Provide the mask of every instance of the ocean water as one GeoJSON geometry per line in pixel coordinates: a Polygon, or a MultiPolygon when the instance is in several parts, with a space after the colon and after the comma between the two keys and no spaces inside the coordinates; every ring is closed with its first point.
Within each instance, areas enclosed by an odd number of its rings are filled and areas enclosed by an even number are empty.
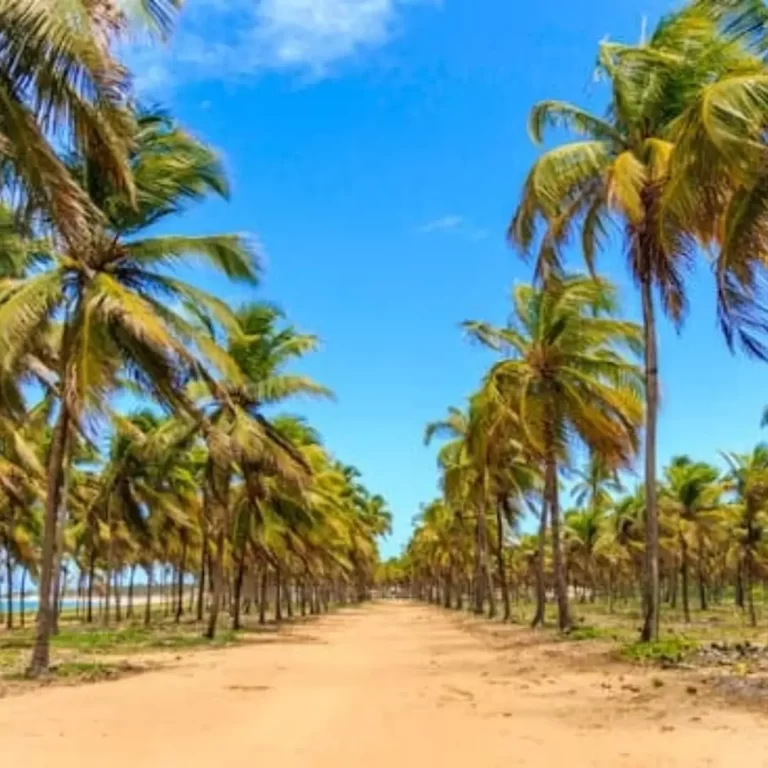
{"type": "MultiPolygon", "coordinates": [[[[24,602],[24,609],[25,613],[33,613],[37,611],[38,604],[38,600],[37,596],[27,596],[24,602]]],[[[76,605],[75,598],[65,598],[62,604],[64,609],[74,609],[76,605]]],[[[14,595],[13,600],[13,611],[17,613],[20,609],[20,604],[21,600],[19,595],[14,595]]],[[[4,594],[0,600],[0,613],[5,613],[7,605],[7,599],[4,594]]],[[[94,599],[94,607],[98,607],[98,602],[94,599]]]]}

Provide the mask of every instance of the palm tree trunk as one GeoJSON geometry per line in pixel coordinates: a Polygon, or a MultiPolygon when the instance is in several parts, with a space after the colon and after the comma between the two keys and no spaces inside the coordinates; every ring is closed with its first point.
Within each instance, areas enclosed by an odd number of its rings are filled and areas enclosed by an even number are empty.
{"type": "Polygon", "coordinates": [[[187,548],[187,532],[185,528],[181,533],[182,545],[182,549],[180,563],[178,571],[177,590],[178,599],[175,616],[175,623],[179,623],[183,614],[184,609],[183,602],[184,578],[184,574],[186,566],[187,548]]]}
{"type": "Polygon", "coordinates": [[[70,458],[67,452],[64,458],[64,474],[57,518],[54,571],[54,583],[53,594],[57,596],[53,618],[52,633],[58,635],[59,625],[60,603],[57,598],[60,593],[63,554],[64,546],[64,534],[67,521],[67,504],[69,492],[70,466],[70,458]]]}
{"type": "Polygon", "coordinates": [[[145,627],[151,625],[153,591],[154,569],[153,563],[150,563],[147,569],[147,578],[145,608],[144,623],[145,627]]]}
{"type": "Polygon", "coordinates": [[[548,512],[548,502],[546,492],[542,501],[539,526],[537,547],[536,570],[536,611],[530,627],[535,628],[543,625],[545,621],[546,602],[545,567],[545,548],[547,524],[548,512]]]}
{"type": "Polygon", "coordinates": [[[122,567],[114,570],[113,583],[115,599],[115,614],[116,622],[120,623],[122,621],[121,602],[121,594],[120,592],[122,584],[121,571],[122,573],[122,567]]]}
{"type": "Polygon", "coordinates": [[[699,595],[700,611],[706,611],[708,607],[707,602],[706,582],[704,574],[705,545],[700,534],[697,541],[697,575],[699,595]]]}
{"type": "Polygon", "coordinates": [[[276,566],[275,571],[275,602],[274,617],[276,622],[282,622],[281,590],[281,572],[279,566],[276,566]]]}
{"type": "Polygon", "coordinates": [[[656,456],[658,404],[658,366],[657,343],[650,269],[647,254],[645,260],[645,271],[641,278],[641,285],[645,350],[646,418],[645,441],[645,566],[643,600],[644,604],[644,622],[641,634],[641,640],[646,643],[659,638],[659,540],[656,483],[656,456]]]}
{"type": "Polygon", "coordinates": [[[504,609],[503,619],[505,622],[511,620],[511,606],[509,590],[506,574],[506,568],[504,558],[504,529],[502,515],[502,503],[500,500],[496,505],[497,550],[497,572],[501,590],[504,609]]]}
{"type": "Polygon", "coordinates": [[[21,628],[25,628],[26,603],[26,586],[27,570],[24,566],[22,569],[21,588],[20,617],[21,628]]]}
{"type": "Polygon", "coordinates": [[[222,525],[215,538],[214,545],[211,552],[211,573],[213,581],[213,587],[207,628],[205,634],[208,639],[213,639],[216,633],[217,623],[223,595],[223,567],[224,545],[224,533],[222,525]]]}
{"type": "Polygon", "coordinates": [[[487,597],[489,604],[489,617],[493,618],[496,612],[495,597],[488,559],[488,540],[487,523],[484,510],[479,509],[476,514],[475,576],[474,581],[474,614],[483,615],[485,608],[485,601],[487,597]]]}
{"type": "Polygon", "coordinates": [[[95,573],[95,560],[96,558],[95,547],[91,547],[90,557],[88,579],[87,608],[87,612],[86,619],[87,623],[92,623],[93,619],[93,593],[95,573]]]}
{"type": "MultiPolygon", "coordinates": [[[[43,538],[41,553],[41,570],[36,634],[34,647],[28,673],[32,676],[38,676],[48,671],[50,658],[50,638],[53,626],[52,590],[54,573],[54,560],[57,522],[68,442],[70,419],[69,404],[65,396],[61,401],[59,415],[51,442],[47,472],[47,492],[45,506],[43,538]]],[[[67,370],[66,360],[68,344],[65,339],[62,350],[62,370],[67,370]]]]}
{"type": "Polygon", "coordinates": [[[266,613],[268,594],[268,579],[267,566],[265,563],[261,568],[259,592],[259,624],[263,626],[266,622],[266,613]]]}
{"type": "Polygon", "coordinates": [[[286,610],[288,618],[291,619],[294,617],[293,602],[293,583],[287,576],[284,582],[284,590],[286,605],[286,610]]]}
{"type": "Polygon", "coordinates": [[[137,565],[135,563],[130,566],[128,594],[127,597],[127,619],[133,619],[134,588],[135,573],[137,565]]]}
{"type": "Polygon", "coordinates": [[[562,547],[560,527],[559,496],[557,472],[557,462],[554,452],[554,440],[549,443],[550,448],[546,463],[546,480],[548,488],[549,505],[551,520],[555,588],[558,605],[558,626],[561,631],[569,631],[572,625],[569,606],[568,591],[562,547]]]}
{"type": "Polygon", "coordinates": [[[10,549],[6,547],[6,565],[7,591],[6,595],[7,599],[6,628],[9,630],[13,629],[13,564],[10,553],[10,549]]]}
{"type": "Polygon", "coordinates": [[[688,546],[684,536],[680,533],[681,565],[680,563],[681,586],[681,593],[684,617],[686,623],[690,623],[689,592],[689,569],[688,546]]]}
{"type": "Polygon", "coordinates": [[[114,544],[114,532],[112,522],[112,504],[108,496],[106,504],[107,506],[107,530],[108,532],[107,557],[105,579],[105,589],[104,612],[102,618],[104,626],[108,626],[110,619],[111,577],[112,579],[114,544]]]}
{"type": "Polygon", "coordinates": [[[214,536],[213,545],[210,550],[210,572],[212,579],[212,595],[208,623],[205,636],[211,640],[215,637],[219,612],[221,608],[224,586],[224,554],[225,532],[228,526],[229,504],[229,493],[231,478],[229,467],[219,469],[210,458],[206,470],[206,481],[204,491],[204,517],[214,536]]]}
{"type": "Polygon", "coordinates": [[[209,556],[208,535],[207,526],[204,520],[202,527],[202,537],[201,558],[198,588],[197,603],[197,621],[202,621],[204,612],[204,603],[206,576],[206,562],[209,556]]]}
{"type": "Polygon", "coordinates": [[[245,567],[245,543],[243,542],[241,550],[239,554],[234,588],[233,609],[233,629],[237,630],[241,629],[241,598],[245,567]]]}
{"type": "Polygon", "coordinates": [[[753,558],[751,549],[748,549],[745,556],[745,585],[746,599],[749,612],[750,622],[751,626],[755,627],[757,623],[753,592],[753,558]]]}

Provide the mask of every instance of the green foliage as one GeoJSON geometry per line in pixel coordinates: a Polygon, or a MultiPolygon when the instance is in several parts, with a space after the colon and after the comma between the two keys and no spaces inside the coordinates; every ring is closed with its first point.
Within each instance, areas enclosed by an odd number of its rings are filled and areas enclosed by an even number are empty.
{"type": "Polygon", "coordinates": [[[660,665],[675,665],[683,662],[690,655],[701,646],[698,641],[682,636],[669,636],[654,642],[648,643],[636,642],[625,645],[620,650],[621,657],[627,660],[638,663],[660,665]]]}

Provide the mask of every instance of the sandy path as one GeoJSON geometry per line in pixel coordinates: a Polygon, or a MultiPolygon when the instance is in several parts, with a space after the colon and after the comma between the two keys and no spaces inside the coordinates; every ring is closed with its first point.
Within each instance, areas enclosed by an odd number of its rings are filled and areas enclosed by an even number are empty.
{"type": "Polygon", "coordinates": [[[262,765],[272,768],[404,768],[419,766],[499,768],[514,766],[594,766],[615,767],[768,766],[768,731],[757,715],[704,704],[701,696],[682,695],[674,678],[655,690],[644,677],[628,684],[616,671],[567,666],[549,650],[498,640],[491,632],[459,626],[460,621],[436,610],[392,603],[347,611],[293,630],[276,642],[187,656],[174,668],[110,683],[74,688],[51,688],[0,701],[0,747],[4,764],[28,768],[155,767],[164,766],[262,765]]]}

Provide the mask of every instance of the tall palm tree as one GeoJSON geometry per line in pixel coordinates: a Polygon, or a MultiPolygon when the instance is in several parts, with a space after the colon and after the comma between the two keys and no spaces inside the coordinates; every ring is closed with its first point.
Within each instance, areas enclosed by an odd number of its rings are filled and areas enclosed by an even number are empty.
{"type": "MultiPolygon", "coordinates": [[[[744,142],[739,157],[731,119],[745,105],[765,107],[764,66],[760,57],[751,54],[746,36],[724,38],[722,14],[717,11],[718,2],[696,2],[663,19],[649,39],[634,47],[605,41],[599,48],[598,72],[609,84],[611,97],[604,119],[569,103],[549,100],[535,105],[529,125],[534,140],[541,143],[547,126],[563,127],[581,138],[546,151],[535,163],[526,180],[521,199],[509,229],[509,239],[526,253],[539,246],[536,274],[542,278],[561,267],[561,249],[575,229],[579,230],[584,257],[591,270],[598,250],[607,240],[609,225],[618,222],[631,273],[641,292],[644,331],[646,419],[645,432],[646,563],[643,640],[658,637],[659,555],[656,479],[656,435],[658,404],[658,361],[656,331],[656,296],[660,297],[662,309],[678,326],[682,323],[687,303],[685,273],[692,259],[694,239],[712,240],[713,222],[721,220],[723,198],[708,191],[734,188],[719,157],[729,156],[728,173],[754,143],[744,142]],[[536,236],[543,227],[543,240],[536,236]]],[[[729,257],[722,255],[718,266],[721,315],[730,337],[736,323],[748,348],[756,350],[749,299],[755,285],[749,271],[729,257]]],[[[735,121],[742,137],[765,122],[744,117],[735,121]]],[[[728,230],[739,231],[737,209],[728,230]]],[[[745,197],[740,195],[732,207],[743,206],[745,197]]]]}
{"type": "Polygon", "coordinates": [[[551,278],[540,291],[529,285],[517,285],[513,291],[513,316],[507,328],[497,328],[481,322],[465,323],[467,330],[482,343],[503,354],[503,359],[492,367],[488,377],[499,391],[508,392],[509,401],[518,403],[520,423],[531,450],[545,467],[545,494],[551,518],[553,554],[560,629],[567,630],[571,624],[561,536],[558,478],[561,463],[567,464],[569,448],[574,438],[618,464],[629,462],[634,452],[637,438],[636,430],[642,418],[640,372],[635,363],[623,356],[623,348],[635,354],[641,350],[641,329],[633,323],[615,319],[616,302],[613,289],[606,282],[582,277],[551,278]]]}
{"type": "Polygon", "coordinates": [[[189,318],[199,317],[233,327],[235,322],[229,309],[218,299],[170,275],[169,268],[191,256],[200,256],[230,278],[255,283],[258,271],[253,253],[242,239],[236,235],[143,237],[143,229],[185,209],[187,205],[212,193],[224,195],[228,189],[215,153],[191,138],[164,115],[139,115],[130,162],[135,191],[134,201],[109,181],[93,158],[86,155],[74,159],[72,167],[84,190],[101,212],[100,225],[90,229],[88,244],[50,253],[42,269],[31,270],[25,278],[0,281],[0,367],[12,367],[56,317],[63,317],[58,365],[60,400],[48,463],[45,529],[42,556],[38,633],[30,671],[37,674],[47,670],[51,621],[50,596],[57,515],[71,426],[78,423],[87,407],[98,407],[122,374],[132,380],[133,384],[174,407],[190,406],[183,396],[183,382],[191,376],[208,376],[217,369],[235,370],[229,359],[189,318]]]}
{"type": "Polygon", "coordinates": [[[329,390],[306,377],[285,372],[285,365],[317,348],[317,339],[283,323],[283,313],[268,304],[249,304],[236,311],[236,324],[230,331],[227,347],[227,358],[233,362],[234,372],[217,379],[209,378],[201,405],[214,428],[206,436],[208,447],[208,462],[206,470],[204,549],[210,546],[214,590],[207,634],[212,637],[216,631],[223,578],[223,557],[225,537],[230,521],[233,468],[237,468],[244,481],[243,493],[257,506],[264,501],[268,488],[264,481],[267,477],[276,475],[296,490],[309,479],[309,469],[295,445],[278,431],[263,414],[263,408],[297,395],[330,396],[329,390]]]}
{"type": "Polygon", "coordinates": [[[425,444],[437,436],[448,438],[438,453],[438,464],[442,472],[441,482],[446,500],[457,514],[470,514],[475,526],[475,557],[473,583],[473,609],[476,614],[483,614],[486,598],[489,604],[489,616],[494,617],[496,613],[495,591],[489,560],[489,547],[488,504],[492,503],[488,481],[488,469],[485,463],[475,412],[471,409],[466,413],[452,406],[443,421],[429,423],[425,430],[425,444]]]}

